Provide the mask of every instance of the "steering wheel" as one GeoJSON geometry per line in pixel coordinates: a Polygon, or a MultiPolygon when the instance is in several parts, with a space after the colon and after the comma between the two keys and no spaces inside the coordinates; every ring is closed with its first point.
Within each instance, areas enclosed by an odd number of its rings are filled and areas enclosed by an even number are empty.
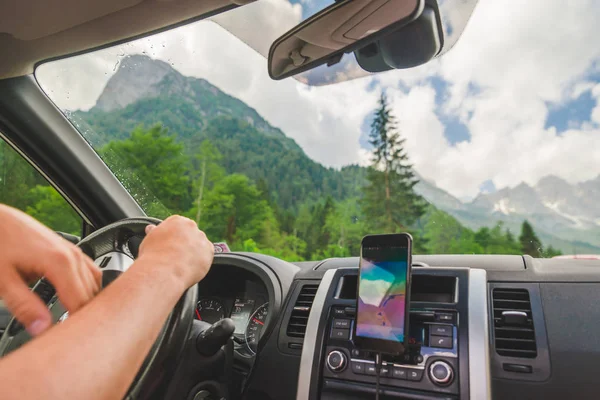
{"type": "MultiPolygon", "coordinates": [[[[134,261],[138,254],[139,246],[145,235],[145,227],[150,224],[159,224],[160,220],[147,217],[138,217],[125,219],[111,224],[94,232],[79,242],[78,246],[102,268],[103,276],[103,288],[109,284],[127,269],[134,261]]],[[[128,391],[125,399],[134,400],[141,396],[146,397],[151,390],[149,383],[156,380],[147,378],[161,372],[158,366],[167,360],[177,361],[183,350],[185,341],[193,323],[194,310],[198,295],[197,286],[193,286],[185,292],[169,315],[157,338],[128,391]]],[[[47,305],[50,311],[54,322],[59,323],[68,318],[68,312],[57,297],[55,289],[48,280],[42,278],[35,285],[33,289],[47,305]]],[[[21,323],[12,318],[0,340],[0,358],[28,342],[31,338],[21,323]]]]}

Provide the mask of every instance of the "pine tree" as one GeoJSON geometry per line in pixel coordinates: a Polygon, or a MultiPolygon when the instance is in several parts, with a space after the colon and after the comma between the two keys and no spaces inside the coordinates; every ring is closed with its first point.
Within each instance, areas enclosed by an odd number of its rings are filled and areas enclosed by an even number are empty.
{"type": "Polygon", "coordinates": [[[562,255],[562,252],[559,250],[550,245],[547,248],[543,249],[543,257],[547,258],[551,258],[553,257],[562,255]]]}
{"type": "Polygon", "coordinates": [[[372,163],[367,174],[368,182],[363,191],[364,195],[362,207],[370,229],[375,232],[386,232],[390,233],[408,230],[425,211],[425,201],[414,190],[414,186],[418,183],[404,148],[405,140],[401,136],[395,119],[391,112],[387,97],[382,92],[371,128],[369,143],[374,147],[372,163]]]}
{"type": "Polygon", "coordinates": [[[526,220],[522,223],[521,233],[519,239],[520,244],[522,253],[529,255],[533,257],[541,257],[541,253],[542,245],[540,239],[536,235],[530,223],[526,220]]]}

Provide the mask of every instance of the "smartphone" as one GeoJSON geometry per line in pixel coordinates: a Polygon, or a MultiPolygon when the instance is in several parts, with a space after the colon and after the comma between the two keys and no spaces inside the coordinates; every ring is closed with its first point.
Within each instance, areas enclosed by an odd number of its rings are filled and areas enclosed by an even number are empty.
{"type": "Polygon", "coordinates": [[[410,288],[412,256],[412,237],[406,233],[399,234],[369,235],[364,237],[361,243],[361,249],[357,297],[357,311],[353,339],[356,346],[361,349],[389,354],[400,355],[404,353],[406,337],[408,333],[408,329],[410,302],[410,288]]]}

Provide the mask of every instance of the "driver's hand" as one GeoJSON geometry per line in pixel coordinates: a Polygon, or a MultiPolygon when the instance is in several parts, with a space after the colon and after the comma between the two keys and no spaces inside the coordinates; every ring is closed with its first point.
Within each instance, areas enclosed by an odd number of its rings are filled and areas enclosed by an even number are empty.
{"type": "Polygon", "coordinates": [[[52,323],[50,312],[38,296],[29,289],[28,283],[44,276],[53,284],[62,303],[70,313],[75,312],[93,298],[100,289],[102,273],[80,249],[26,214],[13,208],[0,204],[0,295],[6,307],[16,319],[20,321],[31,335],[35,336],[46,330],[52,323]]]}
{"type": "Polygon", "coordinates": [[[139,258],[147,260],[149,264],[161,268],[165,267],[172,271],[182,282],[187,288],[202,280],[209,270],[211,266],[214,254],[214,246],[207,238],[204,232],[200,231],[195,222],[187,218],[175,215],[166,219],[157,226],[149,225],[146,229],[147,236],[140,245],[139,258]]]}

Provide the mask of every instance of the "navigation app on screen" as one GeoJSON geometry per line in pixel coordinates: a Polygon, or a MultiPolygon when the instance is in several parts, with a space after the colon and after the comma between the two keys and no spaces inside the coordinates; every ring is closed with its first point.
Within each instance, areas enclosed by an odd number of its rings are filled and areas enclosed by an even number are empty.
{"type": "Polygon", "coordinates": [[[405,302],[407,271],[408,249],[400,247],[391,248],[371,249],[364,249],[361,261],[360,273],[356,335],[369,338],[404,342],[405,302]]]}

